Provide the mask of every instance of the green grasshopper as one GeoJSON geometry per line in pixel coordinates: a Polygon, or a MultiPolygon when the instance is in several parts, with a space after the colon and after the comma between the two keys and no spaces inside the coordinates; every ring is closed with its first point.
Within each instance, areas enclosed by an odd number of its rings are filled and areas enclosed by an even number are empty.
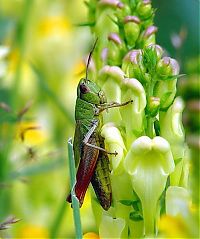
{"type": "MultiPolygon", "coordinates": [[[[86,78],[80,80],[77,89],[77,96],[75,110],[75,115],[76,125],[73,146],[76,167],[78,165],[77,176],[76,174],[75,194],[79,201],[81,208],[89,183],[91,182],[97,197],[104,210],[108,210],[110,208],[112,200],[112,193],[110,177],[109,163],[108,154],[112,154],[117,155],[117,152],[110,153],[105,150],[104,142],[104,138],[99,134],[102,126],[102,117],[101,113],[105,110],[116,107],[124,106],[132,102],[131,100],[122,104],[114,102],[110,103],[106,103],[106,97],[104,93],[101,89],[95,82],[88,80],[88,68],[92,54],[95,48],[97,41],[96,41],[89,55],[86,68],[86,78]]],[[[71,203],[71,195],[69,195],[66,200],[71,203]]]]}

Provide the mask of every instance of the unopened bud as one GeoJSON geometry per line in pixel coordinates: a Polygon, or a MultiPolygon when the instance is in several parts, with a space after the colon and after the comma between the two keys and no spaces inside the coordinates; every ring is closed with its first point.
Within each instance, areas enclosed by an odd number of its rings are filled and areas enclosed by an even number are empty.
{"type": "Polygon", "coordinates": [[[137,6],[136,10],[138,14],[142,19],[146,19],[150,17],[152,14],[152,10],[151,1],[149,0],[142,0],[144,1],[140,1],[137,6]]]}
{"type": "Polygon", "coordinates": [[[100,0],[99,3],[99,5],[104,6],[117,8],[121,8],[120,9],[124,7],[124,5],[121,1],[117,0],[100,0]]]}
{"type": "Polygon", "coordinates": [[[140,41],[140,45],[142,48],[146,46],[148,46],[154,44],[155,44],[155,33],[156,33],[158,29],[157,27],[152,25],[152,26],[147,27],[147,29],[141,34],[140,41]]]}
{"type": "Polygon", "coordinates": [[[107,54],[108,60],[108,64],[111,65],[120,65],[121,63],[122,56],[123,52],[123,45],[121,40],[118,34],[116,33],[110,33],[108,37],[109,42],[108,45],[108,56],[107,54]]]}
{"type": "Polygon", "coordinates": [[[157,73],[159,76],[160,77],[164,77],[176,75],[179,73],[179,66],[176,60],[173,59],[169,57],[164,57],[158,62],[157,66],[157,70],[156,68],[157,73]]]}
{"type": "Polygon", "coordinates": [[[155,51],[158,61],[162,56],[163,54],[163,50],[161,46],[156,44],[152,44],[147,47],[150,48],[155,51]]]}
{"type": "Polygon", "coordinates": [[[127,42],[130,47],[134,47],[135,45],[135,43],[139,35],[140,31],[140,25],[139,27],[140,19],[136,16],[126,16],[124,19],[124,23],[125,23],[124,27],[125,35],[127,42]]]}
{"type": "Polygon", "coordinates": [[[139,50],[133,50],[127,53],[123,60],[122,68],[126,75],[127,76],[130,78],[135,78],[142,82],[146,81],[145,78],[145,68],[143,64],[142,56],[142,52],[139,48],[139,50]]]}
{"type": "Polygon", "coordinates": [[[156,97],[150,97],[148,104],[147,110],[151,117],[155,117],[158,113],[160,105],[160,98],[156,97]]]}

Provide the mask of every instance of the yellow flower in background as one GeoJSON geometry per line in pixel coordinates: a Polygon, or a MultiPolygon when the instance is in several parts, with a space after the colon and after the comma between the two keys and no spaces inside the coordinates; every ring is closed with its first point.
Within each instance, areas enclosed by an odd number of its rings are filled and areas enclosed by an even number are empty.
{"type": "Polygon", "coordinates": [[[79,61],[75,63],[74,68],[72,70],[72,74],[73,78],[70,82],[72,83],[75,88],[76,88],[81,78],[85,78],[86,72],[86,66],[84,61],[83,60],[79,60],[79,61]]]}
{"type": "Polygon", "coordinates": [[[100,238],[97,234],[93,232],[88,232],[90,233],[87,233],[83,235],[83,239],[100,239],[100,238]]]}
{"type": "Polygon", "coordinates": [[[168,237],[179,238],[188,238],[189,234],[187,227],[187,226],[182,218],[183,217],[177,216],[163,215],[160,220],[159,225],[159,229],[160,233],[168,238],[168,237]]]}
{"type": "Polygon", "coordinates": [[[73,74],[74,76],[78,76],[78,80],[79,79],[85,76],[86,66],[83,60],[78,61],[75,65],[73,70],[73,74]]]}
{"type": "Polygon", "coordinates": [[[59,15],[56,15],[52,16],[47,16],[46,18],[42,19],[38,26],[38,31],[39,35],[44,36],[55,35],[60,34],[58,35],[63,35],[72,30],[72,26],[70,22],[69,21],[65,16],[59,15]]]}
{"type": "Polygon", "coordinates": [[[17,139],[18,139],[24,143],[28,146],[32,147],[35,146],[42,144],[46,139],[47,136],[45,132],[38,123],[34,122],[22,122],[18,124],[17,129],[17,139]]]}
{"type": "Polygon", "coordinates": [[[40,226],[32,225],[28,225],[24,226],[21,230],[21,232],[19,232],[19,238],[27,238],[31,239],[30,238],[34,239],[38,238],[43,239],[49,238],[48,230],[45,228],[40,226]]]}
{"type": "Polygon", "coordinates": [[[20,56],[20,54],[19,49],[14,49],[10,52],[9,56],[8,61],[9,59],[9,67],[8,71],[11,72],[15,71],[16,69],[16,67],[18,63],[20,56]]]}
{"type": "Polygon", "coordinates": [[[20,95],[23,96],[28,97],[28,99],[34,98],[37,94],[37,86],[36,75],[33,70],[27,59],[23,56],[22,62],[20,58],[21,56],[18,48],[16,48],[9,52],[7,61],[8,61],[6,69],[5,75],[2,79],[2,86],[7,88],[12,87],[16,79],[18,73],[17,72],[17,71],[19,64],[20,60],[21,61],[20,66],[20,76],[19,85],[20,95]]]}

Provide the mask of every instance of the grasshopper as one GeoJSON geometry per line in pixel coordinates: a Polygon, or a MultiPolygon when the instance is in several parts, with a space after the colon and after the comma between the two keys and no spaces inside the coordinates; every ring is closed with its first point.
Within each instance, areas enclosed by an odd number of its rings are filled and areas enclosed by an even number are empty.
{"type": "MultiPolygon", "coordinates": [[[[102,126],[102,112],[110,108],[124,106],[132,102],[131,100],[121,104],[115,102],[107,103],[105,94],[95,82],[88,80],[88,67],[97,42],[97,39],[89,55],[86,68],[86,78],[80,80],[77,89],[77,96],[75,108],[75,117],[76,125],[73,146],[74,155],[76,167],[78,168],[76,176],[75,193],[79,201],[81,208],[89,183],[91,182],[99,202],[105,211],[110,208],[112,200],[112,191],[111,187],[109,163],[108,154],[112,154],[117,155],[117,152],[107,152],[104,143],[104,138],[99,134],[102,126]]],[[[71,203],[71,194],[67,197],[67,201],[71,203]]]]}

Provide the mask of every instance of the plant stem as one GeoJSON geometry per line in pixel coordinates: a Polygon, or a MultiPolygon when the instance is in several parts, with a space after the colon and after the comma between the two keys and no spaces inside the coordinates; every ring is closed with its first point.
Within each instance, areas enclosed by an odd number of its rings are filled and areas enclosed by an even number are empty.
{"type": "Polygon", "coordinates": [[[78,239],[82,239],[82,231],[80,215],[79,201],[78,200],[75,193],[74,188],[76,182],[75,165],[73,150],[72,140],[71,137],[68,141],[68,150],[69,164],[70,182],[71,193],[73,212],[75,229],[76,233],[76,238],[78,239]]]}
{"type": "Polygon", "coordinates": [[[146,131],[147,136],[150,136],[148,137],[153,138],[153,118],[151,116],[147,116],[147,133],[146,131]]]}
{"type": "MultiPolygon", "coordinates": [[[[147,116],[147,126],[146,135],[150,137],[151,138],[153,138],[153,124],[154,120],[150,115],[149,113],[147,116]]],[[[147,86],[147,91],[146,89],[147,95],[147,106],[149,105],[150,97],[154,96],[153,95],[153,91],[154,85],[153,79],[147,86]]]]}

